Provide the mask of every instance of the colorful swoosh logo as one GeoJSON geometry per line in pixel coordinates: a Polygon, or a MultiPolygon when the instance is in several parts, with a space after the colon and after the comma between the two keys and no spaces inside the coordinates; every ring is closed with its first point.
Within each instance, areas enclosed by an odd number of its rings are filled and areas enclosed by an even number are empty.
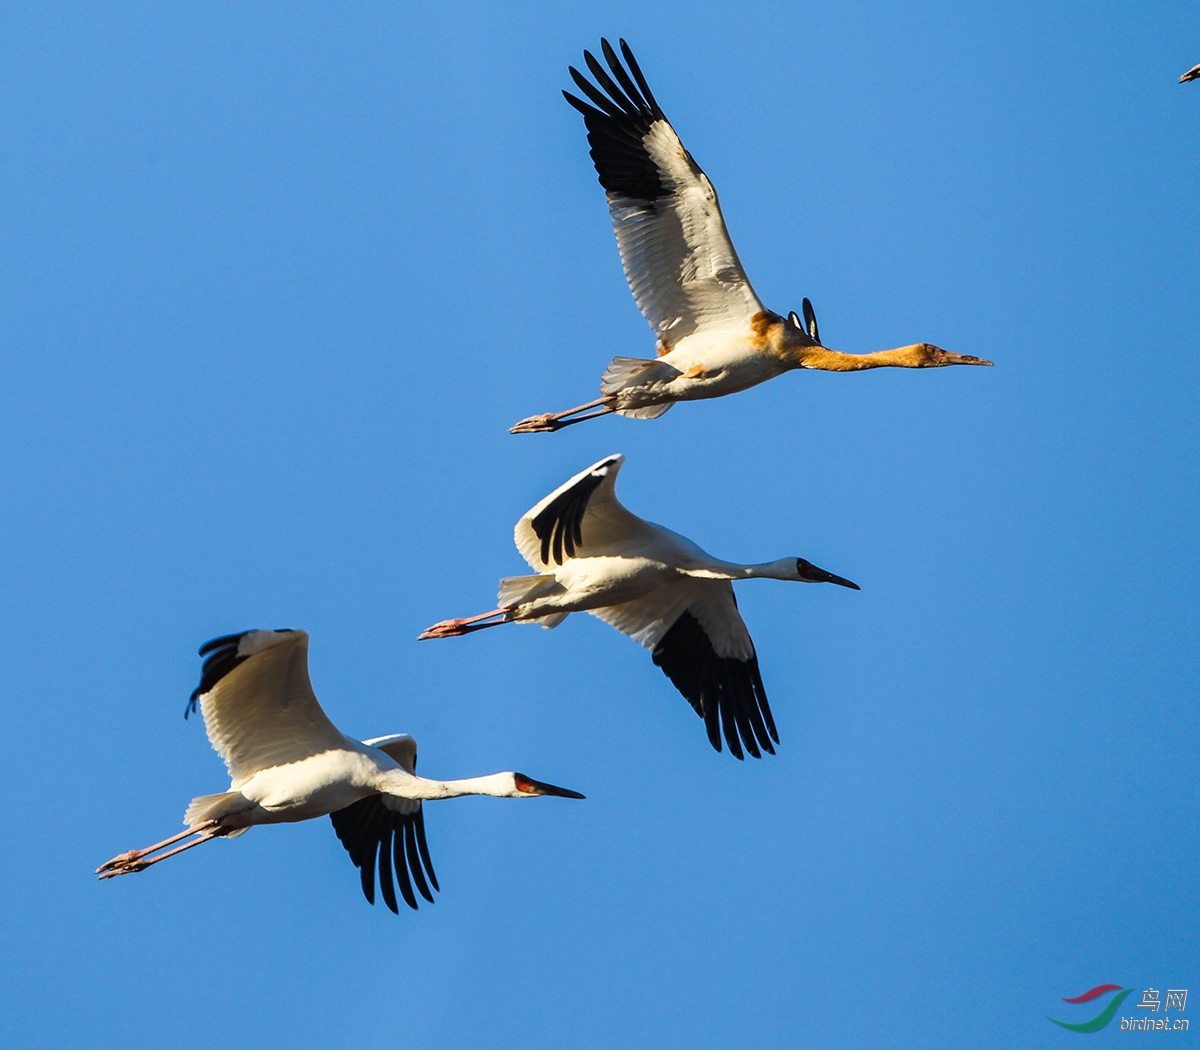
{"type": "Polygon", "coordinates": [[[1059,1021],[1047,1015],[1047,1019],[1064,1028],[1075,1032],[1088,1033],[1099,1031],[1108,1025],[1122,1002],[1134,990],[1130,988],[1123,989],[1117,984],[1103,984],[1095,987],[1079,996],[1072,998],[1063,998],[1064,1002],[1076,1004],[1090,1002],[1111,991],[1119,992],[1097,1016],[1088,1021],[1076,1024],[1059,1021]]]}
{"type": "Polygon", "coordinates": [[[1119,990],[1122,986],[1115,984],[1104,984],[1095,987],[1077,997],[1069,998],[1064,997],[1062,1001],[1073,1004],[1087,1003],[1110,991],[1119,990]]]}

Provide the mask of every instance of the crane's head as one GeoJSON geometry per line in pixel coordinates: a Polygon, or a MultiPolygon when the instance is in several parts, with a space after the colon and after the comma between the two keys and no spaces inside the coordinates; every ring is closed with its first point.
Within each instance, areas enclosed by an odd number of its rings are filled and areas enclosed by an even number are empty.
{"type": "Polygon", "coordinates": [[[940,367],[952,365],[975,365],[992,366],[993,362],[983,358],[950,352],[931,344],[914,344],[888,352],[900,359],[895,362],[905,367],[923,368],[928,367],[940,367]]]}
{"type": "Polygon", "coordinates": [[[576,799],[584,799],[585,795],[565,788],[559,787],[531,779],[520,773],[515,772],[507,775],[512,778],[512,789],[508,797],[522,797],[553,796],[576,799]]]}
{"type": "Polygon", "coordinates": [[[798,581],[817,583],[831,583],[857,590],[861,589],[858,585],[849,580],[826,571],[820,568],[803,558],[795,558],[795,569],[798,581]]]}

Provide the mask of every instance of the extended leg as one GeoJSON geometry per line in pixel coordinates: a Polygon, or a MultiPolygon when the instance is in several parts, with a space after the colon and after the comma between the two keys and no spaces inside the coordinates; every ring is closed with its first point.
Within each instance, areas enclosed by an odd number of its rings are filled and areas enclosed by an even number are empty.
{"type": "Polygon", "coordinates": [[[523,433],[552,432],[588,419],[611,413],[615,410],[610,406],[608,398],[603,397],[566,411],[532,416],[522,420],[510,428],[509,432],[514,434],[523,433]],[[567,418],[596,407],[601,406],[598,410],[572,418],[567,418]]]}
{"type": "Polygon", "coordinates": [[[195,826],[145,849],[128,851],[115,857],[101,865],[96,871],[101,879],[113,877],[117,875],[139,871],[168,857],[191,848],[213,838],[228,834],[236,829],[221,827],[218,821],[212,820],[195,826]],[[196,835],[194,840],[152,857],[152,855],[175,843],[196,835]]]}
{"type": "Polygon", "coordinates": [[[451,619],[439,622],[427,629],[418,636],[418,640],[458,636],[502,624],[509,621],[509,614],[516,609],[517,605],[510,605],[468,618],[451,619]]]}

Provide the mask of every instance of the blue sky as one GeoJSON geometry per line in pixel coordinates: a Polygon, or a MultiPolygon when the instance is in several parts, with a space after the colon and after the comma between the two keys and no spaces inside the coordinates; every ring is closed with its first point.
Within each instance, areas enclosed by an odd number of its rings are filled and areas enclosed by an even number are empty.
{"type": "Polygon", "coordinates": [[[4,621],[3,922],[11,968],[0,988],[0,1036],[7,1046],[313,1046],[384,1040],[419,1047],[1061,1046],[1078,1038],[1043,1019],[1097,983],[1180,988],[1200,986],[1197,916],[1197,331],[1200,326],[1200,85],[1175,83],[1200,57],[1200,13],[1193,4],[741,4],[395,4],[7,5],[0,13],[0,479],[4,621]],[[733,398],[679,407],[652,424],[606,418],[553,436],[509,437],[515,419],[590,399],[611,355],[649,355],[653,342],[627,291],[579,119],[557,93],[600,34],[627,37],[680,136],[717,185],[737,249],[763,301],[782,312],[812,298],[828,345],[857,352],[922,341],[995,360],[995,369],[790,375],[733,398]],[[328,821],[253,830],[129,879],[95,882],[98,862],[176,831],[187,800],[228,784],[198,722],[181,719],[206,638],[261,625],[309,629],[313,684],[334,721],[358,736],[413,732],[427,774],[455,778],[510,768],[587,793],[587,802],[463,800],[430,805],[426,825],[443,892],[435,905],[398,917],[368,904],[328,821]],[[510,540],[518,515],[581,467],[620,450],[624,502],[731,560],[801,555],[862,585],[862,593],[757,580],[738,587],[783,741],[776,757],[742,763],[710,751],[700,723],[643,652],[600,622],[576,616],[552,633],[519,626],[440,643],[414,640],[434,620],[488,609],[498,577],[526,571],[510,540]]]}

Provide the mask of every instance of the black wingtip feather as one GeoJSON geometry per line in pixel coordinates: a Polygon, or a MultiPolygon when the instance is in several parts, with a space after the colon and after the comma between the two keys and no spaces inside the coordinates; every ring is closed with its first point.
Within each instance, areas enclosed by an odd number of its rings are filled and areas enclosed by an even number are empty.
{"type": "Polygon", "coordinates": [[[563,564],[565,551],[566,557],[573,557],[578,546],[583,544],[582,522],[592,495],[607,476],[609,464],[605,463],[601,469],[590,472],[570,488],[561,493],[531,520],[531,526],[541,542],[541,560],[546,564],[563,564]]]}
{"type": "Polygon", "coordinates": [[[202,666],[200,683],[193,691],[185,705],[184,720],[197,710],[198,698],[215,687],[217,683],[247,658],[238,654],[239,645],[243,636],[249,632],[240,633],[217,637],[203,644],[198,651],[198,655],[207,657],[202,666]]]}
{"type": "Polygon", "coordinates": [[[668,630],[653,651],[652,658],[704,721],[709,741],[715,751],[722,751],[722,738],[735,758],[744,759],[746,751],[754,758],[762,758],[762,752],[775,753],[770,741],[779,741],[759,671],[756,654],[745,660],[718,656],[698,620],[686,610],[668,630]]]}
{"type": "MultiPolygon", "coordinates": [[[[256,633],[255,629],[213,638],[198,648],[198,656],[207,657],[202,666],[200,683],[192,693],[185,705],[184,718],[196,712],[198,698],[212,689],[226,676],[249,657],[239,654],[240,642],[247,634],[256,633]]],[[[275,633],[293,633],[293,629],[275,629],[275,633]]]]}
{"type": "Polygon", "coordinates": [[[629,97],[625,94],[595,57],[590,52],[584,51],[584,57],[589,70],[595,78],[600,87],[619,108],[617,116],[637,116],[639,112],[639,107],[636,100],[629,97]]]}
{"type": "Polygon", "coordinates": [[[650,89],[637,61],[631,49],[622,37],[619,42],[622,53],[631,73],[635,79],[646,102],[651,111],[664,119],[661,108],[650,89]]]}
{"type": "Polygon", "coordinates": [[[374,904],[377,865],[381,895],[386,906],[394,913],[399,914],[396,888],[410,908],[417,909],[418,903],[413,890],[413,881],[421,895],[432,904],[434,898],[429,888],[439,889],[430,858],[425,836],[422,809],[408,815],[386,808],[381,795],[374,794],[329,815],[335,831],[354,864],[360,871],[363,894],[369,903],[374,904]]]}
{"type": "Polygon", "coordinates": [[[385,830],[378,843],[378,858],[380,890],[385,904],[394,914],[398,914],[398,908],[393,877],[392,858],[392,847],[393,829],[389,826],[385,830]]]}
{"type": "MultiPolygon", "coordinates": [[[[622,108],[608,98],[590,82],[575,67],[569,67],[569,72],[576,85],[584,94],[594,107],[607,116],[618,119],[623,118],[626,114],[622,108]]],[[[590,111],[590,107],[585,106],[582,111],[586,114],[590,111]]]]}
{"type": "Polygon", "coordinates": [[[395,828],[391,845],[393,852],[396,881],[406,904],[413,910],[417,910],[417,903],[413,892],[404,845],[405,827],[395,828]]]}
{"type": "Polygon", "coordinates": [[[622,65],[616,53],[607,40],[602,38],[602,49],[606,60],[624,94],[630,101],[635,110],[653,112],[653,108],[648,103],[622,65]]]}
{"type": "Polygon", "coordinates": [[[238,642],[243,635],[249,632],[238,632],[238,633],[222,636],[211,639],[200,646],[198,650],[198,655],[204,656],[216,649],[238,642]]]}
{"type": "Polygon", "coordinates": [[[428,902],[433,903],[434,899],[426,881],[416,842],[416,830],[414,824],[408,824],[404,830],[404,843],[407,860],[407,866],[412,875],[415,888],[428,902]]]}
{"type": "Polygon", "coordinates": [[[630,50],[623,39],[620,44],[629,72],[623,67],[620,58],[606,39],[601,39],[601,49],[611,71],[611,75],[589,51],[584,51],[585,62],[598,87],[591,85],[575,67],[569,67],[572,78],[594,105],[590,107],[564,91],[567,101],[584,116],[592,158],[601,184],[609,193],[633,200],[651,202],[660,198],[665,192],[658,167],[648,154],[644,140],[652,125],[665,118],[630,50]]]}
{"type": "Polygon", "coordinates": [[[433,889],[441,892],[431,860],[426,839],[423,817],[423,811],[417,811],[415,823],[419,852],[433,889]]]}

